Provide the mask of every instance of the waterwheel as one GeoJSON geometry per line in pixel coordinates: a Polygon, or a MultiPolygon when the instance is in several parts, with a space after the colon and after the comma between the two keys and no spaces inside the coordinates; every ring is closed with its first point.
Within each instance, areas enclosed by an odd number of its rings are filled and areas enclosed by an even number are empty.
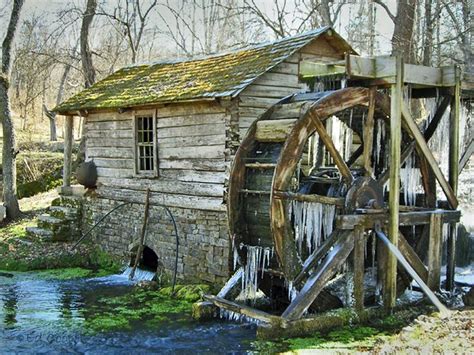
{"type": "MultiPolygon", "coordinates": [[[[286,320],[298,320],[308,311],[342,306],[342,301],[326,289],[344,265],[351,264],[353,268],[353,297],[357,307],[364,307],[364,269],[375,264],[366,251],[369,236],[377,223],[383,227],[388,217],[386,184],[388,180],[388,133],[390,121],[390,97],[374,89],[351,87],[332,91],[296,95],[284,99],[272,107],[252,124],[236,154],[230,175],[228,204],[229,228],[233,246],[233,268],[238,271],[220,293],[221,305],[230,288],[238,284],[244,289],[261,290],[281,307],[281,317],[286,320]]],[[[448,214],[433,218],[432,214],[436,199],[431,172],[424,155],[416,152],[412,132],[404,125],[402,132],[402,164],[406,176],[402,182],[400,215],[406,212],[406,216],[401,216],[399,247],[421,275],[428,283],[430,275],[422,261],[428,251],[427,241],[433,232],[433,223],[442,224],[459,218],[458,214],[448,214]]],[[[397,284],[400,293],[412,280],[400,271],[397,284]]],[[[377,246],[377,267],[382,270],[387,251],[377,246]]],[[[435,117],[424,132],[427,141],[433,133],[439,118],[435,117]]],[[[383,283],[384,271],[378,270],[379,283],[383,283]]],[[[370,248],[375,250],[375,237],[370,248]]]]}

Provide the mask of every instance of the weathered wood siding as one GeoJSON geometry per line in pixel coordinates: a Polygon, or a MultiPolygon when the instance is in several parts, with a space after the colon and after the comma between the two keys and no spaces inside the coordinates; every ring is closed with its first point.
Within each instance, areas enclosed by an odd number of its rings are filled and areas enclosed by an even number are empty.
{"type": "Polygon", "coordinates": [[[240,93],[239,114],[239,118],[240,138],[242,139],[251,123],[271,106],[284,97],[288,95],[306,90],[306,84],[299,81],[299,63],[303,60],[318,62],[331,62],[343,58],[344,54],[339,50],[332,47],[325,37],[321,37],[316,39],[260,77],[240,93]]]}
{"type": "Polygon", "coordinates": [[[159,170],[159,178],[146,178],[135,174],[133,123],[134,114],[141,111],[121,113],[101,113],[88,115],[86,126],[86,158],[95,160],[98,170],[99,194],[105,197],[126,200],[135,200],[136,192],[150,188],[155,200],[170,206],[218,211],[223,210],[224,183],[225,179],[226,121],[228,117],[227,110],[218,104],[199,103],[166,106],[157,108],[157,131],[159,170]]]}

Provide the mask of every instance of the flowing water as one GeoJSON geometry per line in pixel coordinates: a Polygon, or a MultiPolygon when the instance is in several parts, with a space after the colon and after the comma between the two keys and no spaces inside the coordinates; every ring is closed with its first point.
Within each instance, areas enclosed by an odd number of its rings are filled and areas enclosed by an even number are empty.
{"type": "Polygon", "coordinates": [[[193,321],[189,315],[174,315],[152,327],[138,322],[134,323],[131,329],[96,333],[88,332],[86,326],[87,317],[93,312],[98,313],[102,311],[99,298],[121,295],[125,295],[131,291],[133,284],[126,275],[115,275],[101,278],[66,280],[44,279],[33,273],[14,273],[12,278],[0,277],[0,354],[13,353],[46,353],[50,354],[69,353],[109,354],[126,353],[182,353],[191,351],[195,353],[245,353],[251,350],[251,343],[255,338],[255,330],[254,326],[231,323],[217,320],[209,323],[200,323],[193,321]]]}

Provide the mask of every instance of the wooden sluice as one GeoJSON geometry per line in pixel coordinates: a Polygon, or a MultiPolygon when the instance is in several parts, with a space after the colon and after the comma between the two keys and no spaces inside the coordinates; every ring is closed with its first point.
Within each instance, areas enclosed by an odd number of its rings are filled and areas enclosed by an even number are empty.
{"type": "Polygon", "coordinates": [[[457,196],[457,182],[459,158],[459,107],[461,88],[461,76],[458,67],[432,68],[403,64],[398,57],[366,58],[348,55],[345,61],[331,64],[308,63],[306,71],[312,82],[323,82],[329,76],[333,90],[293,95],[273,106],[251,125],[236,154],[230,174],[228,201],[229,229],[233,244],[235,274],[217,296],[206,296],[207,304],[216,306],[223,312],[257,320],[265,329],[316,329],[325,322],[340,324],[327,314],[317,317],[317,313],[345,306],[354,309],[361,319],[379,310],[373,306],[383,304],[385,311],[393,310],[397,298],[411,283],[412,279],[383,244],[375,238],[375,225],[380,226],[422,280],[434,291],[440,290],[441,255],[443,242],[443,226],[447,226],[447,272],[446,289],[453,289],[454,279],[455,229],[460,218],[457,196]],[[449,121],[450,132],[445,137],[449,152],[449,176],[445,177],[429,144],[449,105],[451,107],[449,121]],[[410,111],[410,99],[437,97],[436,108],[423,127],[417,124],[410,111]],[[344,284],[350,284],[350,297],[342,300],[333,289],[342,275],[344,284]],[[271,303],[262,310],[257,309],[252,300],[257,292],[262,292],[271,303]],[[437,183],[444,193],[444,202],[437,194],[437,183]],[[251,301],[234,300],[239,293],[251,301]],[[408,87],[411,97],[403,96],[408,87]],[[373,283],[371,291],[367,287],[368,281],[373,283]]]}

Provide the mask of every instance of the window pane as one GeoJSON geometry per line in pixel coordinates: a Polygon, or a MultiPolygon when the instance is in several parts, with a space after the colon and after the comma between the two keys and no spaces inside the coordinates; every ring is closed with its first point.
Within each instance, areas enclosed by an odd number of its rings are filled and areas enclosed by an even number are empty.
{"type": "Polygon", "coordinates": [[[153,116],[149,117],[136,117],[136,125],[137,129],[136,131],[137,151],[136,149],[137,154],[136,158],[137,160],[138,170],[143,171],[154,171],[154,143],[153,141],[154,137],[153,116]]]}

